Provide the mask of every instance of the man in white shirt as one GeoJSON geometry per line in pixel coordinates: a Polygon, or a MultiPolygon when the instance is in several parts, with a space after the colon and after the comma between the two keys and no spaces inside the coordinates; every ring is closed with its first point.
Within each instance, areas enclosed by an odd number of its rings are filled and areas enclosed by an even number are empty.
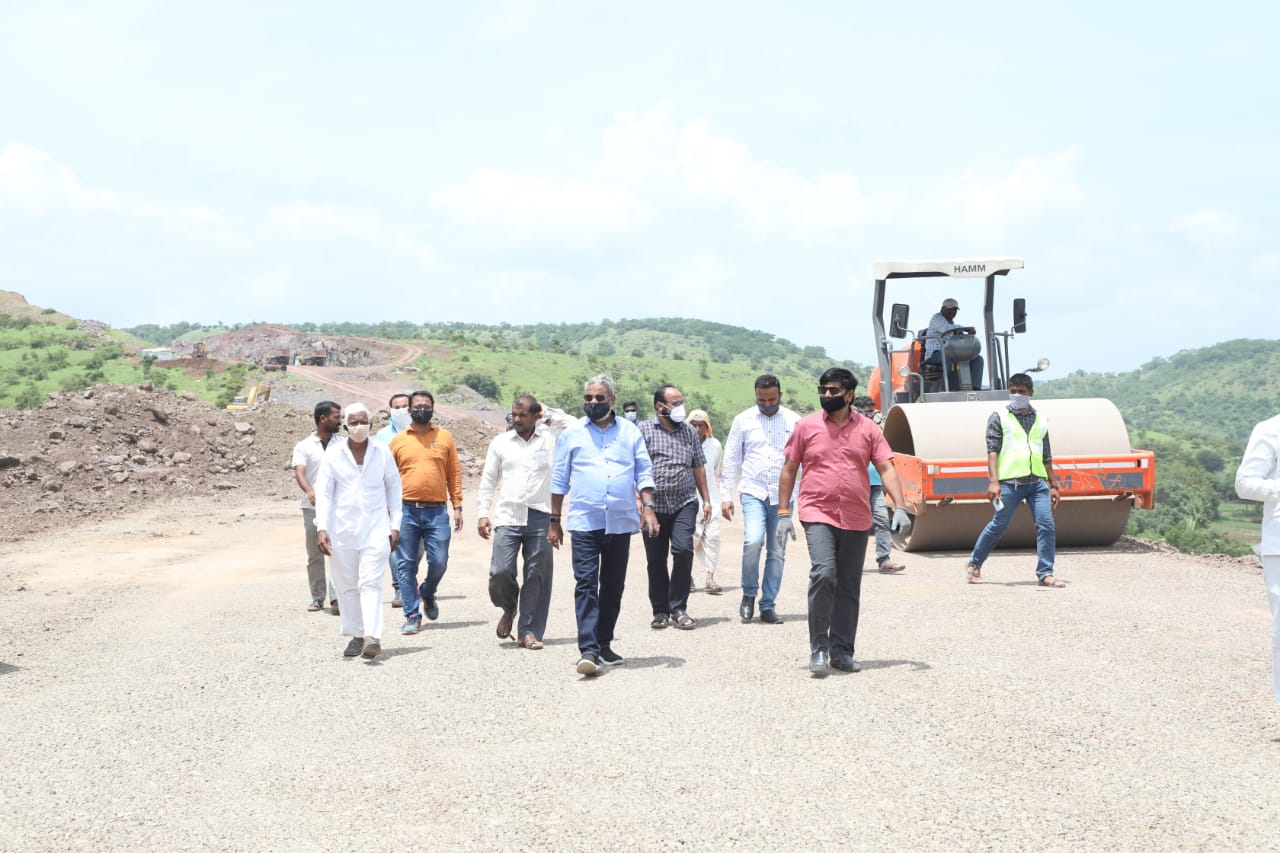
{"type": "Polygon", "coordinates": [[[503,610],[496,629],[497,637],[509,639],[519,604],[518,644],[532,650],[542,649],[552,587],[553,551],[547,537],[551,509],[550,480],[557,436],[576,420],[557,409],[543,408],[533,396],[522,393],[512,404],[510,419],[513,429],[494,438],[489,445],[479,487],[478,534],[485,539],[493,538],[489,590],[492,602],[503,610]],[[517,578],[517,558],[524,553],[524,583],[521,587],[517,578]]]}
{"type": "MultiPolygon", "coordinates": [[[[396,435],[408,429],[411,423],[410,404],[410,395],[406,392],[398,392],[391,396],[388,403],[389,423],[374,435],[375,440],[388,446],[396,435]]],[[[396,565],[396,556],[394,548],[389,560],[389,572],[392,578],[393,592],[392,608],[401,608],[403,603],[400,597],[396,565]]]]}
{"type": "MultiPolygon", "coordinates": [[[[724,447],[725,454],[720,488],[722,516],[729,521],[733,519],[735,493],[740,491],[744,531],[740,615],[743,622],[750,622],[753,616],[756,593],[760,592],[760,620],[765,623],[779,624],[783,621],[776,613],[776,598],[781,586],[785,548],[776,535],[779,504],[778,483],[784,461],[783,450],[800,415],[781,405],[780,383],[774,375],[764,374],[755,380],[756,405],[735,416],[724,447]],[[760,553],[767,542],[762,588],[760,573],[760,553]]],[[[788,496],[787,505],[791,505],[794,496],[788,496]]]]}
{"type": "Polygon", "coordinates": [[[1273,675],[1273,695],[1280,704],[1280,513],[1280,433],[1280,415],[1257,424],[1253,430],[1236,475],[1235,486],[1237,494],[1243,499],[1263,502],[1261,542],[1255,549],[1262,561],[1264,582],[1267,590],[1272,619],[1273,675]]]}
{"type": "Polygon", "coordinates": [[[325,559],[316,542],[314,483],[318,475],[325,451],[332,442],[345,442],[345,437],[336,434],[340,427],[341,407],[333,401],[322,401],[314,409],[315,432],[296,444],[292,452],[291,465],[294,470],[296,482],[303,494],[300,502],[304,523],[304,534],[307,557],[307,570],[311,599],[308,611],[317,612],[323,609],[326,599],[332,604],[334,614],[338,614],[338,604],[332,583],[328,583],[326,596],[325,559]]]}
{"type": "Polygon", "coordinates": [[[343,420],[349,436],[345,444],[331,446],[326,452],[316,484],[316,538],[322,552],[331,556],[331,570],[342,616],[341,634],[352,637],[343,656],[373,658],[381,652],[383,576],[390,551],[397,547],[402,510],[401,485],[397,464],[386,445],[370,440],[370,413],[362,403],[351,403],[343,410],[343,420]]]}

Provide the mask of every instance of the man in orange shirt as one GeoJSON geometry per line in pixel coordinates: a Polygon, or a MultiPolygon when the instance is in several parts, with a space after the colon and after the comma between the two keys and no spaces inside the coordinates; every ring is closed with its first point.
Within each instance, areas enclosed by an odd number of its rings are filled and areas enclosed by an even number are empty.
{"type": "Polygon", "coordinates": [[[396,554],[399,585],[406,621],[401,630],[402,635],[413,635],[421,630],[420,598],[423,613],[433,622],[439,615],[436,592],[447,567],[451,531],[461,531],[463,522],[462,508],[461,469],[455,441],[447,429],[431,425],[434,409],[434,398],[428,391],[415,391],[410,396],[411,425],[392,439],[390,449],[398,467],[402,483],[403,512],[400,530],[400,543],[396,554]],[[420,588],[417,579],[422,544],[427,558],[427,576],[420,588]],[[454,516],[451,530],[447,502],[452,502],[454,516]]]}

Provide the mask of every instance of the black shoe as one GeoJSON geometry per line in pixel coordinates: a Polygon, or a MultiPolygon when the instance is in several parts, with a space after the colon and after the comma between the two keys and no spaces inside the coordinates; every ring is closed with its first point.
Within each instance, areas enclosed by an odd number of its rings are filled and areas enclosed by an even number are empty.
{"type": "Polygon", "coordinates": [[[829,673],[829,657],[826,651],[819,650],[812,653],[808,667],[813,676],[817,678],[821,678],[826,677],[829,673]]]}
{"type": "Polygon", "coordinates": [[[439,616],[439,609],[435,597],[427,599],[424,599],[423,606],[424,613],[427,619],[435,622],[439,616]]]}
{"type": "Polygon", "coordinates": [[[605,666],[617,666],[625,664],[625,659],[608,647],[602,649],[600,657],[605,666]]]}
{"type": "Polygon", "coordinates": [[[587,653],[581,656],[576,666],[577,673],[586,676],[596,675],[602,664],[599,656],[587,653]]]}
{"type": "Polygon", "coordinates": [[[364,647],[364,639],[360,637],[353,637],[350,641],[343,653],[344,657],[355,657],[360,655],[364,647]]]}
{"type": "Polygon", "coordinates": [[[776,610],[771,608],[769,609],[762,609],[760,613],[760,619],[762,623],[777,624],[782,624],[783,622],[782,618],[777,615],[776,610]]]}
{"type": "Polygon", "coordinates": [[[669,622],[668,615],[664,613],[655,613],[651,625],[651,629],[663,629],[669,626],[669,622]]]}
{"type": "Polygon", "coordinates": [[[742,623],[750,622],[753,617],[754,611],[754,599],[749,597],[744,596],[741,602],[739,611],[742,623]]]}
{"type": "Polygon", "coordinates": [[[861,672],[861,668],[852,655],[847,655],[839,654],[832,657],[829,664],[832,668],[851,673],[861,672]]]}

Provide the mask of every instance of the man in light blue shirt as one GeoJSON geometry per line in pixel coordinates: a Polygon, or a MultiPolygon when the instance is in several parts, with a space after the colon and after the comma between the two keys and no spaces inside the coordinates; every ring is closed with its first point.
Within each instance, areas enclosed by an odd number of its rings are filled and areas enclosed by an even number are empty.
{"type": "Polygon", "coordinates": [[[617,666],[625,661],[611,647],[625,582],[631,536],[642,527],[649,536],[657,535],[658,523],[654,513],[652,465],[640,430],[630,421],[616,417],[613,408],[616,398],[613,380],[603,373],[584,383],[584,418],[559,438],[551,481],[551,510],[548,541],[559,549],[565,528],[572,534],[572,552],[580,658],[575,669],[582,675],[595,675],[602,665],[617,666]],[[562,527],[562,511],[566,494],[570,495],[569,508],[562,527]],[[637,514],[636,493],[641,496],[642,510],[637,514]]]}
{"type": "MultiPolygon", "coordinates": [[[[388,405],[390,419],[388,424],[382,428],[374,435],[374,439],[384,445],[389,446],[395,435],[409,427],[411,420],[409,407],[410,403],[410,397],[408,393],[396,393],[390,397],[388,405]]],[[[389,558],[389,574],[392,580],[393,588],[393,597],[392,604],[393,608],[401,608],[403,604],[400,594],[396,568],[396,552],[393,548],[389,558]]]]}

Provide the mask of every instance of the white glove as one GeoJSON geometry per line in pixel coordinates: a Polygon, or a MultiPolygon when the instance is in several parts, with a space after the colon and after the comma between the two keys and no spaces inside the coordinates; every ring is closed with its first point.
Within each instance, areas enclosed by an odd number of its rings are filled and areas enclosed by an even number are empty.
{"type": "Polygon", "coordinates": [[[791,516],[779,516],[776,527],[775,534],[779,542],[781,552],[785,555],[786,546],[788,537],[793,540],[796,539],[793,522],[791,516]]]}
{"type": "Polygon", "coordinates": [[[913,525],[911,518],[905,510],[901,508],[895,508],[890,526],[890,530],[894,533],[905,535],[911,532],[913,525]]]}

